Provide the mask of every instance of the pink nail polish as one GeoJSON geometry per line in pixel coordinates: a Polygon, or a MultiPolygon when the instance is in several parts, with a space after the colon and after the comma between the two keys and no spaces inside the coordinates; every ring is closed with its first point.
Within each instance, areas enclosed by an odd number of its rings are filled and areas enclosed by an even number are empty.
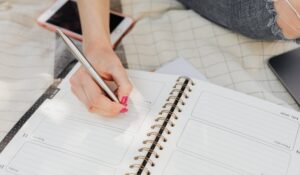
{"type": "Polygon", "coordinates": [[[120,112],[123,113],[125,113],[129,110],[126,108],[122,108],[120,112]]]}
{"type": "Polygon", "coordinates": [[[120,102],[122,104],[126,106],[127,106],[128,96],[123,96],[120,102]]]}

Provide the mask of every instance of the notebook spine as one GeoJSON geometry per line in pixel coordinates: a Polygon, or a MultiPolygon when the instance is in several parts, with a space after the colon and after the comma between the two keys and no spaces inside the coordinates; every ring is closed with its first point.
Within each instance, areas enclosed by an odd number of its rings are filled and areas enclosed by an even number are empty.
{"type": "Polygon", "coordinates": [[[143,174],[150,175],[151,173],[148,167],[155,167],[155,160],[159,158],[159,151],[164,150],[163,143],[167,142],[169,135],[171,135],[171,127],[175,127],[176,120],[179,118],[178,113],[183,112],[181,107],[185,105],[186,101],[189,97],[189,93],[192,92],[192,88],[195,84],[190,78],[182,76],[178,78],[175,85],[170,93],[170,96],[166,99],[166,103],[163,105],[162,109],[155,120],[155,123],[151,127],[151,131],[147,135],[147,139],[143,141],[143,147],[138,150],[141,154],[134,157],[134,160],[138,163],[131,164],[129,167],[131,172],[124,175],[139,175],[143,174]]]}

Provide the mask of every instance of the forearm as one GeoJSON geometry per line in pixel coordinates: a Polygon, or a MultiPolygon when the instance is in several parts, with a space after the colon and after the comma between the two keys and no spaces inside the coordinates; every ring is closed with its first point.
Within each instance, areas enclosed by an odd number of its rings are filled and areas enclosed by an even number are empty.
{"type": "Polygon", "coordinates": [[[109,0],[78,0],[78,5],[80,16],[82,30],[83,34],[83,38],[84,48],[85,50],[92,49],[94,49],[89,47],[96,47],[94,46],[101,47],[111,47],[110,37],[109,22],[109,13],[110,9],[109,4],[109,0]]]}
{"type": "Polygon", "coordinates": [[[114,116],[128,111],[127,107],[127,102],[132,86],[128,78],[127,74],[118,57],[114,52],[110,41],[109,18],[109,0],[78,0],[78,5],[83,35],[83,49],[87,57],[95,69],[104,80],[114,81],[118,87],[116,92],[119,99],[120,103],[113,102],[106,96],[104,92],[95,82],[93,78],[86,70],[83,66],[80,67],[70,80],[71,84],[71,89],[80,101],[85,104],[89,111],[93,113],[96,113],[102,116],[114,116]]]}

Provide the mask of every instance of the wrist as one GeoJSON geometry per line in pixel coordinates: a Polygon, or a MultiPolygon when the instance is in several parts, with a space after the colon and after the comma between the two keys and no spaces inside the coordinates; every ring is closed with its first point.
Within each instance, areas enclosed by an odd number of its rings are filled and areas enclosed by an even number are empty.
{"type": "Polygon", "coordinates": [[[87,40],[83,39],[83,48],[84,52],[89,53],[89,52],[93,52],[94,50],[109,51],[113,51],[112,45],[111,45],[110,41],[99,39],[87,40]]]}

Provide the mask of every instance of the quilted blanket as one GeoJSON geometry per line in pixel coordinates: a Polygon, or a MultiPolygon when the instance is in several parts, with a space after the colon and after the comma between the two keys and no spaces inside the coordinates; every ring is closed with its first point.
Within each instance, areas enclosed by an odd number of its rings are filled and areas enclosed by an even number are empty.
{"type": "MultiPolygon", "coordinates": [[[[184,57],[206,76],[210,82],[229,88],[298,110],[296,104],[267,66],[267,60],[273,56],[298,47],[293,41],[264,41],[251,39],[218,26],[200,16],[191,10],[187,9],[175,0],[111,0],[111,8],[132,16],[136,21],[136,25],[120,44],[116,50],[124,65],[130,69],[153,70],[178,57],[184,57]]],[[[0,140],[15,123],[53,81],[53,72],[65,64],[62,58],[67,58],[65,50],[57,39],[54,34],[37,26],[35,21],[39,14],[53,2],[53,0],[1,0],[0,5],[0,105],[0,140]]]]}

